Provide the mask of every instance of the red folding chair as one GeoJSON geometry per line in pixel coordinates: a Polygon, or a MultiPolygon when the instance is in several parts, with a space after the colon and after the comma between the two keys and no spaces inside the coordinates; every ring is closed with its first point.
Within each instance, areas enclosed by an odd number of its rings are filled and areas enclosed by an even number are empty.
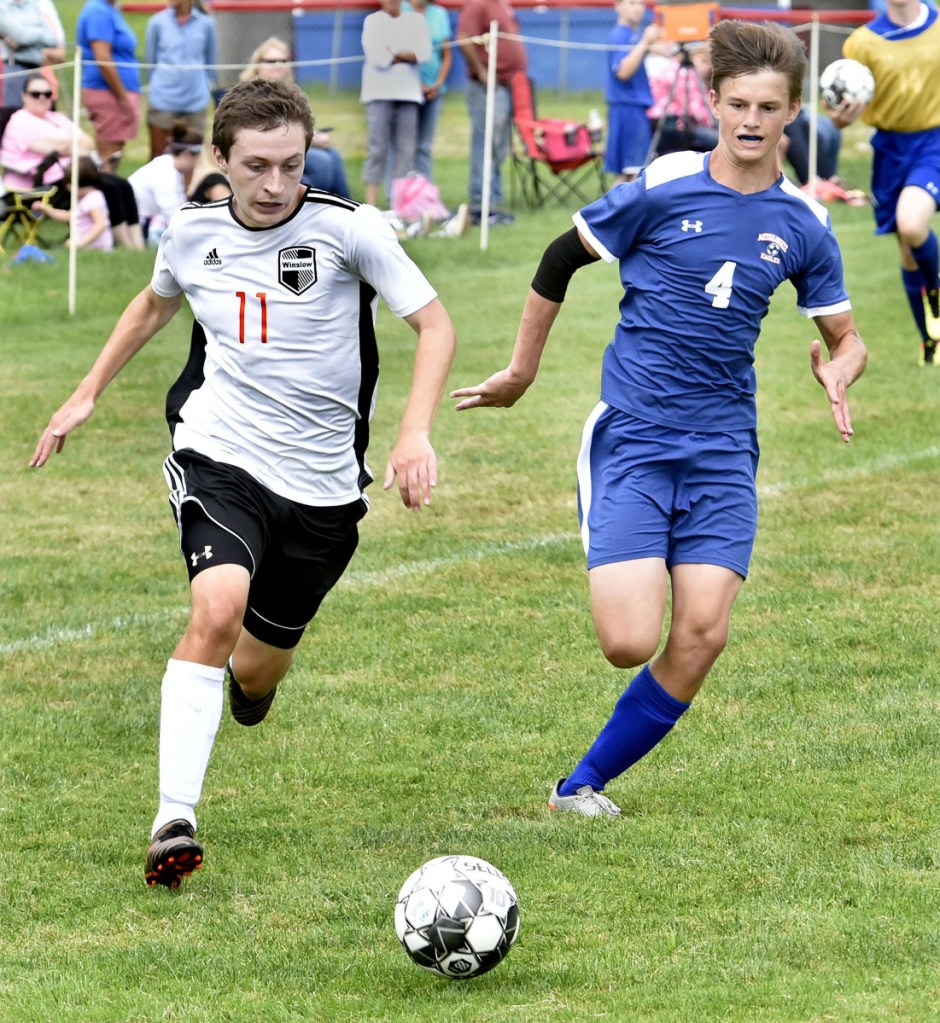
{"type": "Polygon", "coordinates": [[[606,190],[600,134],[591,132],[585,124],[557,118],[540,118],[536,116],[533,83],[523,71],[512,76],[510,83],[513,106],[513,146],[511,156],[511,202],[514,206],[517,186],[525,204],[532,208],[540,208],[550,201],[582,206],[594,200],[606,190]]]}

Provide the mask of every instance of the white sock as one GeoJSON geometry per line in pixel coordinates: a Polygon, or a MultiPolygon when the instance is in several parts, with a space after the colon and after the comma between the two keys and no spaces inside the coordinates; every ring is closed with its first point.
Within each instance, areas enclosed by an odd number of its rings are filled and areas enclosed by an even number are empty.
{"type": "Polygon", "coordinates": [[[184,819],[196,827],[195,807],[199,800],[213,744],[221,719],[224,700],[224,668],[203,665],[170,658],[162,683],[159,756],[159,776],[160,804],[153,826],[152,835],[171,820],[184,819]]]}

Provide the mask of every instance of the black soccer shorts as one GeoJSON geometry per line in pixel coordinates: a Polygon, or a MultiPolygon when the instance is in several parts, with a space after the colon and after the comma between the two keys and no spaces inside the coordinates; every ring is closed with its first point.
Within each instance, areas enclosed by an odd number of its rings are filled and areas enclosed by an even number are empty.
{"type": "Polygon", "coordinates": [[[300,504],[275,494],[242,469],[212,460],[188,448],[173,452],[164,462],[164,472],[170,491],[169,499],[179,529],[180,547],[191,579],[207,568],[228,563],[246,567],[251,578],[244,628],[260,641],[282,649],[295,648],[326,595],[344,573],[358,545],[358,523],[369,507],[363,498],[344,506],[318,507],[300,504]]]}

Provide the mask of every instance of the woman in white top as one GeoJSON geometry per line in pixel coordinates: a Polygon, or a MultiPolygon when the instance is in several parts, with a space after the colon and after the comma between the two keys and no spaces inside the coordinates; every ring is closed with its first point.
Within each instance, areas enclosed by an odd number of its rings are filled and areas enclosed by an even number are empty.
{"type": "Polygon", "coordinates": [[[135,195],[139,213],[149,245],[156,245],[172,215],[183,206],[187,199],[203,147],[203,135],[181,124],[175,126],[166,152],[147,163],[130,175],[129,180],[135,195]]]}
{"type": "Polygon", "coordinates": [[[367,204],[376,205],[379,185],[386,179],[386,162],[391,158],[391,178],[403,177],[414,170],[419,109],[424,97],[418,65],[430,58],[432,51],[430,35],[425,18],[414,11],[402,12],[400,0],[381,0],[381,10],[367,16],[363,24],[362,43],[365,60],[362,75],[361,101],[366,108],[367,153],[362,172],[367,204]]]}

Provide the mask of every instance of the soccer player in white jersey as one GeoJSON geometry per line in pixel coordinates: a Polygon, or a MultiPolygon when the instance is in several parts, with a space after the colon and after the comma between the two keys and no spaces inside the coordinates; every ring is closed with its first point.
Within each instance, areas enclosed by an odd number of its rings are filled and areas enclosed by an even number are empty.
{"type": "Polygon", "coordinates": [[[438,470],[429,435],[456,348],[452,324],[433,288],[403,250],[377,210],[299,184],[314,124],[306,97],[294,84],[255,78],[228,91],[214,116],[213,151],[234,192],[230,199],[180,209],[161,238],[151,282],[127,307],[87,377],[51,419],[29,464],[39,468],[91,414],[103,390],[129,360],[174,316],[185,294],[196,319],[189,361],[166,400],[173,449],[164,466],[191,583],[191,618],[162,678],[159,803],[145,866],[147,884],[175,887],[203,861],[194,815],[221,715],[226,670],[233,716],[247,726],[263,719],[306,627],[348,564],[358,543],[357,523],[368,507],[363,490],[373,479],[364,457],[379,369],[374,320],[378,296],[418,335],[412,386],[383,481],[388,490],[397,479],[402,503],[416,512],[429,501],[438,470]]]}
{"type": "Polygon", "coordinates": [[[675,153],[656,160],[633,182],[621,185],[574,215],[575,227],[548,245],[527,297],[510,364],[477,386],[453,390],[458,410],[487,406],[511,407],[533,382],[544,346],[574,270],[599,258],[618,263],[623,287],[619,322],[603,360],[601,400],[585,424],[578,468],[581,533],[587,557],[593,620],[603,653],[617,668],[643,666],[616,705],[611,717],[585,756],[553,787],[549,807],[590,816],[616,817],[620,810],[602,790],[661,741],[688,707],[727,641],[731,608],[748,570],[757,522],[756,478],[757,461],[754,349],[772,294],[785,279],[793,283],[800,313],[813,318],[830,353],[826,362],[817,339],[810,344],[810,368],[827,395],[838,432],[846,443],[853,433],[845,392],[864,370],[867,351],[856,330],[843,280],[841,255],[824,208],[782,177],[776,151],[782,133],[799,111],[806,59],[797,36],[779,26],[723,20],[710,33],[713,76],[710,103],[719,127],[719,142],[711,153],[675,153]],[[670,584],[673,611],[667,638],[657,655],[670,584]]]}

